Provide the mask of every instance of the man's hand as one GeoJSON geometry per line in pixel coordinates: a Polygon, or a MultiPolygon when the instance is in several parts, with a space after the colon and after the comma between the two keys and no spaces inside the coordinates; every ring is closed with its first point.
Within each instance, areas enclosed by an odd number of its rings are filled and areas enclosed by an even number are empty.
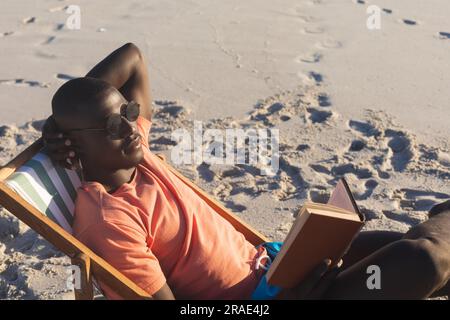
{"type": "Polygon", "coordinates": [[[75,170],[78,166],[79,161],[76,153],[75,152],[75,147],[70,139],[62,134],[59,130],[52,116],[50,116],[46,121],[43,127],[42,134],[45,149],[50,158],[61,166],[68,169],[75,170]]]}
{"type": "Polygon", "coordinates": [[[329,269],[331,263],[331,259],[326,259],[313,269],[313,270],[299,285],[295,287],[290,289],[286,289],[282,290],[276,298],[278,300],[296,300],[313,299],[311,300],[321,299],[327,290],[330,285],[339,273],[339,267],[337,266],[331,269],[329,269]]]}

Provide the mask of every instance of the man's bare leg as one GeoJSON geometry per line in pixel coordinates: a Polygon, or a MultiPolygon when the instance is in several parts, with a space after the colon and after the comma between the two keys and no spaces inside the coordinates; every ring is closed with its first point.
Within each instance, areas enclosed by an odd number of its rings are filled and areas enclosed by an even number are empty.
{"type": "Polygon", "coordinates": [[[343,259],[343,264],[340,270],[344,270],[351,266],[385,246],[398,240],[402,239],[405,234],[400,232],[390,231],[384,231],[374,230],[372,231],[362,231],[356,238],[353,242],[347,253],[343,259]]]}
{"type": "Polygon", "coordinates": [[[419,299],[428,297],[434,294],[447,294],[448,288],[448,281],[450,274],[450,209],[431,217],[428,221],[414,227],[401,238],[397,239],[401,234],[389,233],[383,235],[375,233],[364,235],[357,239],[344,260],[344,268],[328,291],[326,297],[334,299],[419,299]],[[379,265],[381,272],[381,290],[368,290],[366,283],[368,278],[367,269],[369,265],[379,265]],[[378,244],[383,247],[377,250],[378,244]],[[363,258],[366,253],[369,255],[363,258]]]}

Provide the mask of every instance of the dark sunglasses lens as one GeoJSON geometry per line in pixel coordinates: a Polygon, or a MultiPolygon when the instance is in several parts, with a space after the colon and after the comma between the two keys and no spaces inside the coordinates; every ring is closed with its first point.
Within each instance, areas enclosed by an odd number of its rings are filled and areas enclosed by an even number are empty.
{"type": "Polygon", "coordinates": [[[120,115],[116,114],[114,114],[110,116],[107,122],[107,130],[110,135],[114,138],[117,138],[119,135],[121,124],[122,120],[120,115]]]}
{"type": "Polygon", "coordinates": [[[138,103],[134,102],[130,102],[127,107],[126,112],[126,118],[130,121],[136,121],[139,115],[140,111],[140,107],[138,103]]]}

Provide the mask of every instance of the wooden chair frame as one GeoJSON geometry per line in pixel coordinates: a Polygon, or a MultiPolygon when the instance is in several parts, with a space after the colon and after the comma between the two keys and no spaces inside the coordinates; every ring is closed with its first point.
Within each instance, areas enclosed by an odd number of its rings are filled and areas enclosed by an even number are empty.
{"type": "MultiPolygon", "coordinates": [[[[6,209],[60,250],[71,258],[72,264],[78,266],[81,272],[81,287],[75,290],[75,300],[93,300],[93,285],[92,276],[106,284],[124,299],[151,299],[150,295],[79,241],[56,223],[44,215],[38,210],[5,184],[4,180],[40,151],[43,146],[42,138],[40,138],[0,169],[0,205],[6,209]]],[[[232,224],[236,230],[242,233],[249,242],[256,246],[269,240],[235,215],[172,167],[166,163],[169,169],[219,214],[232,224]]],[[[164,160],[162,156],[159,157],[164,160]]]]}

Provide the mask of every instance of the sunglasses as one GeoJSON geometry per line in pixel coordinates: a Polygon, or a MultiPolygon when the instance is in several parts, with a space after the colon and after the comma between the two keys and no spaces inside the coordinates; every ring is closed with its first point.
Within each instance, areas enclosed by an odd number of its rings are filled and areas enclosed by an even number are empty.
{"type": "Polygon", "coordinates": [[[120,130],[126,118],[130,123],[136,121],[140,113],[140,105],[134,101],[129,102],[121,105],[120,114],[115,113],[110,115],[107,119],[106,126],[105,128],[92,128],[72,129],[67,132],[82,131],[106,131],[111,139],[120,139],[120,130]]]}

